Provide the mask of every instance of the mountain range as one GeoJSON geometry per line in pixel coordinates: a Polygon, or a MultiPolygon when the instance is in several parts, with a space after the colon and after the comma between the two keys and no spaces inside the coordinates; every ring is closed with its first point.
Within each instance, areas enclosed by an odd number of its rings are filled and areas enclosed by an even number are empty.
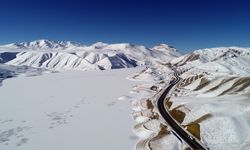
{"type": "Polygon", "coordinates": [[[141,45],[137,45],[126,43],[110,44],[98,42],[89,46],[74,42],[68,41],[36,40],[38,41],[7,44],[0,46],[0,63],[8,65],[19,66],[26,66],[51,70],[55,71],[70,70],[103,70],[125,68],[148,65],[160,65],[170,63],[174,65],[183,66],[190,68],[194,67],[203,69],[207,69],[231,74],[239,73],[240,74],[249,74],[248,62],[250,61],[250,48],[230,47],[209,48],[197,50],[187,54],[182,54],[175,48],[166,44],[160,44],[150,48],[141,45]]]}
{"type": "Polygon", "coordinates": [[[100,42],[87,46],[78,43],[67,41],[36,40],[32,42],[14,43],[0,46],[0,62],[10,65],[21,66],[29,66],[37,68],[44,68],[52,70],[102,70],[122,68],[127,68],[139,66],[144,65],[148,65],[165,62],[165,60],[170,60],[181,55],[174,47],[163,44],[158,45],[152,48],[148,48],[144,46],[139,45],[135,45],[127,43],[115,44],[108,44],[100,42]]]}

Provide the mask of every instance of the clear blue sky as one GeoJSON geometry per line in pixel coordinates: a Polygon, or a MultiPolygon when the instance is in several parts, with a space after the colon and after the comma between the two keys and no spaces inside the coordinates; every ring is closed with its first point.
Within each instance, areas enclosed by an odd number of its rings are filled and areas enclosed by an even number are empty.
{"type": "Polygon", "coordinates": [[[35,40],[39,39],[68,40],[79,42],[87,45],[99,41],[110,43],[127,42],[137,44],[142,44],[150,47],[156,44],[165,43],[172,45],[184,52],[195,49],[208,47],[223,46],[231,46],[233,45],[246,47],[250,47],[250,1],[246,0],[81,0],[83,1],[70,0],[66,1],[62,0],[2,0],[0,6],[0,44],[35,40]]]}

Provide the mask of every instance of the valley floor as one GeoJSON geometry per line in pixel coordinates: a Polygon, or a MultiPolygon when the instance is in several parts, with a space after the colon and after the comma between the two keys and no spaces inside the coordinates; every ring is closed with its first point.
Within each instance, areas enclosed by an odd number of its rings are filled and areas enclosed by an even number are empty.
{"type": "Polygon", "coordinates": [[[131,88],[138,83],[126,79],[126,77],[131,75],[140,69],[125,69],[105,71],[94,71],[82,72],[72,71],[61,73],[45,74],[40,76],[28,77],[20,77],[4,80],[3,84],[0,88],[0,142],[0,150],[44,150],[48,149],[55,150],[70,150],[95,149],[124,150],[133,149],[137,141],[136,137],[132,131],[133,121],[131,116],[130,101],[123,98],[117,99],[120,96],[128,94],[131,88]]]}

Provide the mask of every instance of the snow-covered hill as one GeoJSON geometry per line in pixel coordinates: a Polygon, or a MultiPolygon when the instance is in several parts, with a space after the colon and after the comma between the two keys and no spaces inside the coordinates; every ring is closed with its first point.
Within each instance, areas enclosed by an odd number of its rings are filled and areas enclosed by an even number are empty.
{"type": "Polygon", "coordinates": [[[189,132],[203,143],[207,147],[210,149],[234,150],[235,149],[249,149],[250,137],[248,133],[250,130],[249,122],[250,108],[249,98],[250,94],[250,48],[230,47],[221,47],[217,48],[212,48],[197,50],[173,59],[165,65],[156,65],[145,69],[130,78],[137,80],[144,80],[150,83],[138,85],[133,88],[134,93],[142,93],[149,92],[146,96],[133,102],[132,108],[133,110],[133,116],[136,122],[134,129],[141,139],[137,145],[137,149],[155,149],[159,150],[168,149],[186,149],[186,146],[180,143],[161,119],[157,110],[157,94],[161,94],[161,89],[165,89],[169,84],[173,76],[172,68],[176,67],[180,74],[181,80],[170,92],[166,99],[166,106],[173,118],[189,132]]]}
{"type": "Polygon", "coordinates": [[[184,68],[194,68],[189,71],[194,73],[197,72],[197,69],[207,71],[211,73],[223,74],[228,75],[228,74],[249,75],[250,73],[250,68],[248,64],[249,64],[250,60],[250,48],[230,47],[221,47],[217,48],[214,48],[197,50],[189,54],[184,55],[178,58],[172,60],[171,63],[181,67],[184,68]]]}
{"type": "Polygon", "coordinates": [[[17,44],[9,44],[0,46],[0,59],[1,63],[5,63],[10,65],[21,66],[23,65],[28,66],[40,68],[44,68],[52,70],[101,70],[121,68],[127,68],[139,66],[144,65],[150,65],[158,63],[163,63],[169,61],[174,58],[180,56],[176,49],[170,46],[163,44],[156,46],[152,48],[147,48],[144,46],[130,44],[126,43],[116,44],[108,44],[99,42],[89,46],[85,46],[78,43],[65,41],[38,40],[38,41],[29,42],[25,42],[17,44]]]}

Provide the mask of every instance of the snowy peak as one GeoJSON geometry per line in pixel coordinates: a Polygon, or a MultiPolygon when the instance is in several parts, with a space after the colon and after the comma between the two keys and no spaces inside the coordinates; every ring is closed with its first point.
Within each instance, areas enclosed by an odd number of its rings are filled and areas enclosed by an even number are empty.
{"type": "Polygon", "coordinates": [[[109,44],[101,42],[98,42],[93,44],[89,47],[91,47],[97,49],[101,49],[107,46],[109,44]]]}
{"type": "Polygon", "coordinates": [[[136,45],[128,43],[122,43],[110,44],[99,42],[96,43],[92,45],[88,47],[91,47],[89,48],[100,49],[104,49],[109,50],[107,49],[112,50],[120,50],[131,49],[136,48],[141,49],[145,49],[145,47],[140,45],[136,45]]]}
{"type": "Polygon", "coordinates": [[[177,51],[176,48],[175,48],[172,46],[170,46],[166,44],[160,44],[155,46],[151,49],[155,49],[163,51],[169,50],[167,51],[172,51],[176,52],[177,51]]]}
{"type": "Polygon", "coordinates": [[[80,47],[84,46],[80,44],[75,42],[67,41],[56,41],[50,40],[43,39],[34,41],[30,42],[26,42],[18,43],[9,44],[1,46],[2,47],[10,48],[21,49],[30,49],[34,50],[45,49],[65,49],[75,47],[80,47]]]}

